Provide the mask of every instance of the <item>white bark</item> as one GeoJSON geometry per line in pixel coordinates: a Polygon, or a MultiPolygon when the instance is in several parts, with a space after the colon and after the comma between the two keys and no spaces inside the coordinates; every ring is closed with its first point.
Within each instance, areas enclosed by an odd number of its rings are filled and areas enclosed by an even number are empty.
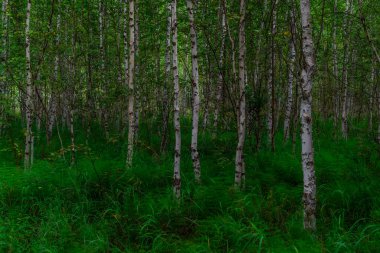
{"type": "Polygon", "coordinates": [[[239,109],[238,136],[238,144],[236,149],[235,172],[235,187],[239,188],[240,187],[244,186],[245,178],[244,148],[246,125],[246,104],[245,91],[246,87],[245,68],[245,54],[246,48],[245,39],[245,21],[246,5],[245,0],[240,0],[240,11],[239,34],[239,102],[239,109]]]}
{"type": "Polygon", "coordinates": [[[264,0],[264,1],[263,5],[264,9],[262,16],[262,19],[260,27],[260,33],[258,37],[258,44],[256,52],[255,68],[254,73],[254,86],[257,87],[259,79],[259,65],[260,61],[259,58],[261,50],[262,44],[262,38],[263,38],[262,34],[264,33],[265,25],[265,17],[267,10],[267,5],[268,7],[267,0],[264,0]]]}
{"type": "MultiPolygon", "coordinates": [[[[137,81],[136,77],[138,77],[139,71],[139,67],[137,63],[135,63],[135,69],[134,73],[135,77],[134,80],[136,80],[134,86],[135,93],[134,108],[135,112],[134,125],[134,141],[136,142],[138,138],[139,127],[140,117],[140,98],[141,100],[140,90],[137,81]]],[[[134,42],[135,48],[135,58],[137,58],[139,53],[139,26],[138,21],[139,23],[138,16],[138,2],[139,1],[135,0],[134,8],[135,8],[134,12],[135,20],[134,24],[135,28],[134,33],[135,31],[135,44],[134,42]]]]}
{"type": "MultiPolygon", "coordinates": [[[[1,95],[2,96],[6,96],[6,95],[8,91],[7,78],[7,74],[6,67],[7,69],[8,48],[7,44],[8,32],[8,16],[7,12],[8,8],[8,0],[3,0],[2,9],[2,26],[3,30],[2,31],[2,53],[1,58],[3,70],[2,72],[3,78],[4,79],[0,81],[0,99],[2,99],[1,95]]],[[[2,103],[0,106],[0,136],[1,134],[3,126],[2,123],[5,118],[5,111],[4,106],[2,103]]]]}
{"type": "Polygon", "coordinates": [[[338,68],[337,47],[336,37],[337,33],[337,7],[338,9],[337,2],[339,0],[335,0],[334,3],[334,12],[333,33],[333,46],[332,44],[333,50],[333,66],[334,82],[335,86],[334,103],[334,124],[336,127],[339,117],[340,110],[339,106],[340,96],[339,91],[338,72],[338,68]]]}
{"type": "Polygon", "coordinates": [[[287,140],[289,139],[290,127],[291,115],[293,104],[293,87],[295,60],[296,56],[295,43],[296,30],[295,17],[294,9],[292,8],[290,11],[290,23],[291,37],[289,41],[289,54],[288,87],[288,93],[285,116],[284,129],[284,139],[287,140]]]}
{"type": "Polygon", "coordinates": [[[275,65],[276,61],[275,52],[275,36],[277,32],[277,11],[276,11],[278,0],[275,0],[272,16],[271,44],[271,48],[269,51],[270,66],[268,69],[268,83],[267,87],[268,91],[268,105],[267,122],[269,142],[271,143],[272,149],[274,149],[274,136],[275,126],[274,122],[275,118],[275,96],[274,92],[275,90],[274,86],[275,78],[275,65]]]}
{"type": "Polygon", "coordinates": [[[304,62],[301,77],[301,86],[302,94],[300,114],[301,118],[301,130],[302,152],[302,162],[304,187],[303,192],[304,214],[304,228],[307,230],[316,230],[316,182],[314,164],[314,156],[312,132],[312,77],[314,73],[315,67],[314,45],[313,45],[311,21],[310,4],[310,0],[301,0],[301,13],[302,35],[302,49],[304,58],[304,62]]]}
{"type": "Polygon", "coordinates": [[[193,164],[194,174],[196,182],[200,182],[201,171],[200,170],[200,162],[198,148],[198,140],[199,118],[200,103],[199,88],[198,51],[197,46],[197,38],[195,22],[194,11],[193,0],[186,0],[189,17],[190,25],[191,51],[192,59],[192,89],[193,101],[192,110],[193,108],[192,117],[192,126],[191,149],[191,153],[193,164]]]}
{"type": "MultiPolygon", "coordinates": [[[[2,23],[3,27],[2,40],[3,47],[2,56],[2,61],[6,64],[8,56],[8,51],[7,47],[8,47],[7,43],[8,33],[8,0],[3,0],[2,9],[2,23]]],[[[4,88],[3,89],[4,92],[6,89],[6,87],[1,87],[0,88],[4,88]]],[[[4,69],[4,75],[6,75],[6,71],[4,69]]],[[[4,86],[6,84],[6,80],[5,79],[5,83],[4,86]]]]}
{"type": "Polygon", "coordinates": [[[181,180],[180,169],[181,147],[181,143],[180,120],[180,99],[179,95],[180,91],[179,82],[178,59],[178,41],[177,36],[178,38],[177,9],[177,0],[173,0],[172,5],[172,47],[173,67],[174,89],[174,121],[175,139],[174,162],[173,188],[173,192],[175,197],[179,199],[181,195],[181,180]]]}
{"type": "MultiPolygon", "coordinates": [[[[107,87],[108,85],[106,84],[107,80],[105,77],[105,47],[104,42],[105,38],[104,33],[105,27],[104,9],[103,0],[99,0],[99,41],[100,61],[101,65],[100,82],[101,88],[104,93],[107,94],[107,87]]],[[[101,113],[100,118],[101,120],[103,116],[105,134],[107,141],[109,138],[109,131],[108,118],[109,118],[108,114],[108,110],[102,104],[102,110],[100,110],[101,113]]]]}
{"type": "Polygon", "coordinates": [[[25,30],[26,38],[26,67],[27,77],[26,84],[27,82],[26,93],[26,125],[27,129],[26,130],[25,153],[24,165],[25,169],[31,168],[33,159],[31,155],[32,155],[33,145],[33,138],[34,140],[32,129],[32,114],[33,106],[32,99],[33,94],[32,79],[31,65],[30,44],[30,20],[31,4],[31,0],[27,0],[26,21],[26,26],[25,30]]]}
{"type": "Polygon", "coordinates": [[[225,0],[221,0],[220,6],[221,18],[221,25],[222,31],[221,42],[221,46],[219,54],[219,61],[218,65],[219,69],[216,96],[216,101],[214,115],[214,131],[216,131],[218,126],[219,115],[219,111],[221,104],[222,100],[223,82],[223,71],[224,59],[225,43],[225,39],[227,31],[226,26],[226,11],[225,0]]]}
{"type": "Polygon", "coordinates": [[[134,81],[135,59],[135,18],[134,0],[129,0],[129,70],[128,89],[129,93],[128,100],[128,113],[129,117],[128,136],[128,146],[127,163],[127,167],[132,166],[133,152],[134,146],[134,133],[135,135],[134,126],[134,81]]]}
{"type": "MultiPolygon", "coordinates": [[[[57,97],[55,92],[53,89],[52,94],[50,100],[50,105],[48,123],[48,135],[47,133],[48,143],[52,136],[54,121],[56,118],[57,97]]],[[[60,34],[61,18],[61,14],[58,10],[57,18],[56,31],[56,46],[58,50],[60,43],[60,34]]],[[[54,67],[54,81],[57,85],[58,79],[58,73],[60,57],[58,52],[57,50],[57,54],[55,58],[54,67]]],[[[60,8],[60,4],[61,0],[58,0],[58,8],[60,8]]]]}
{"type": "MultiPolygon", "coordinates": [[[[128,12],[128,0],[123,0],[123,40],[124,48],[123,52],[124,64],[124,70],[123,68],[124,73],[123,78],[124,76],[123,82],[125,89],[128,90],[129,74],[129,61],[128,54],[129,56],[128,43],[129,45],[128,38],[128,31],[129,27],[128,18],[129,17],[128,12]]],[[[123,112],[123,126],[122,133],[124,137],[125,131],[125,127],[127,124],[128,119],[129,121],[129,115],[127,110],[123,112]]]]}
{"type": "Polygon", "coordinates": [[[168,131],[169,109],[168,86],[168,85],[171,79],[170,77],[171,71],[171,36],[172,20],[171,13],[172,9],[171,4],[170,2],[168,5],[168,10],[169,14],[167,20],[166,44],[165,59],[165,80],[164,84],[162,104],[163,108],[162,114],[163,118],[162,117],[163,123],[162,130],[161,151],[163,151],[166,149],[168,140],[168,131]]]}
{"type": "Polygon", "coordinates": [[[101,67],[102,75],[101,73],[102,78],[102,82],[104,81],[103,76],[104,75],[105,61],[104,42],[104,10],[102,0],[99,0],[99,47],[101,58],[101,67]]]}
{"type": "Polygon", "coordinates": [[[350,0],[346,0],[346,4],[345,17],[343,33],[344,33],[344,55],[342,75],[343,81],[343,90],[342,113],[342,126],[341,124],[342,134],[344,139],[347,139],[348,135],[348,72],[349,50],[350,18],[349,16],[351,12],[352,8],[352,4],[350,0]]]}

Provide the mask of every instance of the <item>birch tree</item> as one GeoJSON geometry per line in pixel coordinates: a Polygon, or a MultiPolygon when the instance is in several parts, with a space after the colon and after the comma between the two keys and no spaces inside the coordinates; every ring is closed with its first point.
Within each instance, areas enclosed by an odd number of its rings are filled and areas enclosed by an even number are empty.
{"type": "Polygon", "coordinates": [[[303,192],[304,216],[304,229],[313,231],[316,230],[316,183],[314,163],[314,156],[312,132],[312,80],[315,69],[315,62],[314,47],[312,35],[310,4],[310,0],[300,0],[301,12],[302,38],[302,49],[304,61],[301,77],[301,89],[302,95],[300,112],[301,122],[302,161],[303,175],[303,181],[304,185],[303,192]]]}
{"type": "Polygon", "coordinates": [[[173,56],[172,62],[174,86],[174,121],[175,139],[174,156],[173,191],[175,198],[179,199],[181,195],[181,177],[180,170],[181,148],[181,140],[180,117],[180,99],[179,95],[180,91],[179,82],[178,57],[178,35],[177,12],[177,0],[173,0],[172,5],[172,58],[173,56]]]}
{"type": "Polygon", "coordinates": [[[376,103],[376,92],[375,79],[376,69],[375,71],[376,62],[374,58],[372,61],[371,73],[370,82],[371,95],[370,93],[369,98],[369,127],[368,127],[371,132],[373,129],[373,111],[375,110],[374,103],[376,103]]]}
{"type": "MultiPolygon", "coordinates": [[[[6,98],[5,97],[8,89],[7,78],[7,74],[6,67],[7,69],[8,49],[7,41],[8,37],[8,0],[4,0],[2,6],[2,52],[1,56],[3,71],[2,70],[3,79],[0,83],[0,99],[6,98]]],[[[4,116],[6,115],[5,110],[5,105],[2,103],[0,103],[0,135],[1,135],[4,122],[6,117],[4,116]]]]}
{"type": "Polygon", "coordinates": [[[198,149],[198,140],[199,118],[200,103],[199,88],[198,51],[197,36],[195,22],[193,0],[186,0],[189,17],[190,25],[191,51],[192,59],[192,92],[193,99],[192,125],[191,150],[195,180],[196,182],[200,182],[201,171],[200,170],[200,161],[198,149]]]}
{"type": "Polygon", "coordinates": [[[168,85],[171,79],[170,77],[171,73],[171,39],[172,19],[171,14],[172,10],[171,3],[169,3],[168,6],[168,12],[167,25],[166,38],[165,61],[165,79],[163,91],[162,105],[163,107],[162,114],[163,118],[162,119],[163,123],[162,127],[161,150],[162,151],[166,150],[166,149],[168,142],[168,130],[169,112],[169,108],[168,85]]]}
{"type": "Polygon", "coordinates": [[[26,19],[25,35],[26,45],[26,75],[27,73],[26,82],[26,102],[25,100],[26,108],[26,130],[25,151],[24,168],[27,169],[31,168],[33,164],[32,163],[33,160],[32,153],[34,143],[34,137],[32,129],[32,109],[33,103],[32,101],[33,97],[32,76],[31,65],[30,42],[30,22],[31,4],[31,0],[27,0],[26,19]]]}
{"type": "MultiPolygon", "coordinates": [[[[53,129],[54,123],[56,117],[57,97],[56,93],[54,90],[55,87],[53,85],[53,88],[50,100],[50,104],[48,122],[47,142],[49,143],[50,139],[52,136],[53,129]]],[[[57,49],[59,49],[60,43],[60,37],[61,19],[60,6],[61,0],[58,0],[58,10],[56,28],[56,38],[55,45],[57,49]]],[[[57,50],[57,53],[55,57],[54,66],[54,81],[57,86],[58,78],[58,72],[59,68],[60,56],[59,50],[57,50]]]]}
{"type": "Polygon", "coordinates": [[[286,108],[285,116],[284,129],[284,139],[287,140],[289,139],[290,129],[291,114],[293,106],[293,90],[294,70],[296,54],[295,43],[296,29],[294,8],[293,1],[291,0],[290,2],[292,7],[290,11],[290,23],[291,37],[289,41],[289,59],[288,82],[288,89],[286,108]]]}
{"type": "Polygon", "coordinates": [[[267,122],[269,141],[273,151],[274,149],[274,145],[275,123],[275,83],[274,85],[275,79],[275,65],[276,61],[275,50],[275,36],[277,32],[277,13],[276,9],[278,0],[274,0],[274,3],[272,17],[271,40],[271,47],[269,51],[270,56],[269,57],[270,61],[270,65],[268,69],[268,107],[267,122]]]}
{"type": "Polygon", "coordinates": [[[235,170],[235,188],[244,187],[245,177],[244,147],[246,126],[246,98],[245,94],[246,90],[245,67],[245,53],[246,49],[245,40],[245,27],[246,9],[246,5],[245,0],[240,0],[240,11],[239,34],[239,102],[239,108],[238,135],[238,144],[236,149],[235,170]]]}
{"type": "Polygon", "coordinates": [[[333,64],[334,84],[335,88],[334,101],[334,125],[337,126],[337,124],[339,117],[340,110],[339,105],[340,97],[339,90],[339,86],[338,77],[339,79],[338,72],[338,67],[337,46],[337,41],[336,35],[337,37],[337,14],[338,8],[337,1],[339,0],[335,0],[334,3],[334,11],[333,32],[332,44],[333,50],[333,64]]]}
{"type": "MultiPolygon", "coordinates": [[[[128,90],[129,76],[129,59],[128,54],[129,56],[128,43],[129,45],[128,36],[129,22],[128,17],[129,19],[128,10],[128,4],[129,6],[128,0],[123,0],[123,40],[124,48],[123,52],[124,64],[124,85],[125,90],[128,90]]],[[[128,115],[128,119],[129,121],[129,116],[128,111],[123,113],[125,113],[125,115],[128,115]]],[[[123,125],[123,136],[124,135],[125,129],[123,125]]],[[[125,125],[124,123],[122,124],[125,125]]]]}
{"type": "Polygon", "coordinates": [[[348,72],[349,50],[349,45],[350,23],[350,15],[352,8],[351,4],[352,6],[351,0],[346,0],[346,5],[344,25],[343,31],[344,39],[344,54],[342,74],[343,81],[343,85],[342,118],[342,126],[341,124],[342,134],[344,139],[347,139],[348,135],[348,124],[347,120],[348,114],[348,72]]]}
{"type": "Polygon", "coordinates": [[[226,11],[225,0],[221,0],[220,2],[221,24],[221,45],[219,53],[219,61],[218,65],[219,69],[217,85],[216,96],[216,102],[214,114],[214,131],[216,131],[218,126],[219,114],[220,106],[222,101],[223,85],[223,71],[224,59],[225,43],[225,39],[227,31],[226,24],[226,11]]]}
{"type": "Polygon", "coordinates": [[[134,110],[134,81],[135,59],[135,15],[134,0],[129,0],[129,60],[128,89],[129,93],[128,98],[128,113],[129,117],[128,136],[128,144],[127,165],[128,167],[132,166],[132,162],[134,145],[134,133],[135,135],[134,126],[135,121],[134,118],[135,113],[134,110]]]}

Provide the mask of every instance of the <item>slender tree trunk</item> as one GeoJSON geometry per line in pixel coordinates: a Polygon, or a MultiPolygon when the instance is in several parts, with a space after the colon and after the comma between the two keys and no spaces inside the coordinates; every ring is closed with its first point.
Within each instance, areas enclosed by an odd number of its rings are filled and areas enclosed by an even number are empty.
{"type": "MultiPolygon", "coordinates": [[[[129,59],[128,54],[129,56],[128,43],[129,45],[128,38],[129,21],[128,18],[129,17],[128,10],[128,0],[123,0],[124,2],[123,9],[124,23],[123,21],[124,26],[123,29],[124,53],[124,85],[126,90],[128,91],[129,73],[129,59]]],[[[126,121],[123,121],[123,129],[122,131],[123,137],[125,133],[125,129],[126,121]]],[[[129,116],[128,112],[124,112],[125,115],[128,115],[128,119],[129,121],[129,116]]]]}
{"type": "Polygon", "coordinates": [[[27,169],[31,168],[33,164],[32,165],[33,158],[31,157],[33,148],[33,138],[34,140],[32,129],[32,115],[33,105],[32,101],[33,97],[32,77],[31,66],[30,43],[30,20],[31,4],[31,0],[27,0],[26,22],[26,26],[25,30],[26,38],[26,67],[27,77],[26,84],[27,82],[26,93],[26,127],[27,127],[26,131],[25,152],[24,166],[26,170],[27,169]]]}
{"type": "Polygon", "coordinates": [[[374,58],[372,62],[371,75],[370,83],[371,85],[371,91],[369,99],[369,127],[368,127],[371,132],[373,129],[373,111],[375,110],[374,103],[376,100],[376,93],[375,76],[376,72],[375,70],[376,62],[374,58]]]}
{"type": "Polygon", "coordinates": [[[333,64],[334,84],[335,91],[334,98],[334,126],[337,126],[340,112],[339,105],[340,100],[339,83],[338,78],[339,80],[338,71],[338,67],[337,48],[337,44],[336,40],[337,28],[337,1],[339,0],[335,0],[334,3],[334,12],[333,33],[333,46],[332,44],[333,50],[333,64]]]}
{"type": "Polygon", "coordinates": [[[254,86],[257,87],[258,85],[259,80],[260,62],[259,56],[260,56],[262,45],[262,37],[263,39],[262,33],[266,32],[265,31],[265,16],[267,12],[267,8],[268,4],[267,1],[269,0],[264,0],[263,5],[262,21],[261,20],[260,30],[261,32],[258,37],[258,43],[256,53],[255,65],[254,76],[254,86]]]}
{"type": "Polygon", "coordinates": [[[200,166],[200,162],[198,148],[198,140],[199,118],[200,103],[199,88],[198,49],[196,29],[195,22],[194,11],[193,0],[186,0],[189,17],[190,25],[191,51],[192,59],[192,89],[193,103],[192,110],[193,108],[192,117],[192,126],[191,149],[191,155],[192,157],[195,181],[199,183],[201,175],[200,166]]]}
{"type": "Polygon", "coordinates": [[[349,60],[349,38],[350,22],[350,18],[349,16],[351,12],[352,8],[352,4],[350,0],[346,0],[346,9],[345,14],[344,29],[344,53],[343,68],[342,72],[343,84],[343,99],[342,104],[343,102],[342,109],[342,126],[341,126],[343,138],[347,140],[348,134],[348,80],[348,65],[347,67],[349,60]]]}
{"type": "MultiPolygon", "coordinates": [[[[54,121],[56,118],[57,101],[57,96],[55,91],[54,88],[57,87],[58,79],[58,74],[60,58],[59,52],[60,40],[60,34],[61,18],[61,14],[58,10],[57,18],[56,31],[56,42],[57,54],[55,58],[54,67],[54,78],[55,86],[53,86],[53,88],[51,96],[49,105],[50,105],[48,121],[47,143],[49,143],[52,136],[53,131],[54,121]]],[[[58,8],[60,8],[60,4],[61,0],[58,0],[58,4],[59,4],[58,8]]]]}
{"type": "MultiPolygon", "coordinates": [[[[69,71],[71,76],[72,84],[72,86],[68,91],[67,106],[69,125],[71,141],[71,166],[75,165],[76,161],[76,147],[75,143],[74,120],[75,98],[75,96],[76,92],[75,87],[78,80],[77,75],[77,38],[78,34],[77,33],[77,29],[74,29],[74,31],[72,37],[72,57],[71,62],[69,67],[69,71]]],[[[77,20],[76,14],[74,17],[74,22],[78,21],[77,20]]],[[[74,5],[76,1],[77,0],[74,0],[74,5]]]]}
{"type": "Polygon", "coordinates": [[[246,49],[245,40],[245,21],[246,5],[245,0],[240,0],[240,11],[239,34],[239,96],[239,110],[238,139],[238,143],[236,151],[235,170],[235,187],[237,188],[244,187],[245,179],[245,171],[244,152],[244,148],[246,125],[246,105],[245,90],[246,86],[245,71],[245,53],[246,49]]]}
{"type": "Polygon", "coordinates": [[[86,96],[87,108],[87,119],[86,140],[86,145],[89,145],[89,142],[91,130],[91,121],[92,117],[96,117],[94,112],[95,108],[95,100],[93,94],[93,74],[92,62],[93,56],[92,56],[90,43],[92,42],[92,29],[90,25],[91,23],[91,17],[90,4],[91,3],[87,2],[87,22],[89,29],[88,27],[87,34],[88,35],[87,42],[87,72],[88,77],[87,88],[86,96]]]}
{"type": "Polygon", "coordinates": [[[76,161],[75,148],[75,142],[74,125],[74,115],[73,104],[71,104],[70,107],[70,130],[71,148],[71,166],[73,166],[74,165],[76,161]]]}
{"type": "MultiPolygon", "coordinates": [[[[134,123],[134,141],[136,142],[138,138],[139,127],[140,119],[140,106],[141,94],[141,90],[138,83],[139,67],[138,62],[135,61],[135,67],[134,87],[136,100],[135,98],[134,103],[134,108],[135,112],[134,123]]],[[[135,9],[134,16],[135,14],[135,23],[134,21],[135,28],[134,33],[135,31],[135,44],[134,42],[135,50],[135,58],[137,58],[139,53],[139,34],[138,5],[138,1],[136,0],[134,5],[135,9]]]]}
{"type": "MultiPolygon", "coordinates": [[[[203,126],[203,130],[204,132],[207,128],[209,123],[210,105],[210,100],[212,96],[211,86],[212,78],[211,69],[210,64],[211,66],[209,54],[208,56],[206,53],[206,61],[204,69],[205,76],[206,82],[205,80],[204,95],[204,107],[203,126]]],[[[206,48],[209,48],[207,45],[206,48]]]]}
{"type": "MultiPolygon", "coordinates": [[[[293,104],[293,91],[294,69],[296,54],[295,46],[296,26],[295,21],[294,8],[292,8],[290,12],[290,22],[291,38],[289,41],[289,57],[288,90],[288,94],[286,108],[284,127],[284,140],[288,140],[289,139],[290,129],[290,124],[292,112],[293,104]]],[[[293,6],[292,0],[291,2],[292,6],[293,6]]]]}
{"type": "Polygon", "coordinates": [[[129,0],[129,71],[128,88],[129,92],[128,105],[129,125],[128,134],[128,144],[127,165],[128,167],[132,166],[133,153],[134,145],[134,133],[135,135],[134,126],[135,123],[134,118],[134,81],[135,59],[135,29],[134,0],[129,0]]]}
{"type": "Polygon", "coordinates": [[[8,42],[7,44],[8,38],[8,0],[3,0],[2,9],[2,24],[3,28],[2,35],[2,53],[1,58],[3,65],[4,71],[3,69],[3,73],[5,80],[0,81],[0,94],[4,94],[5,95],[8,91],[6,76],[7,76],[7,71],[6,71],[8,55],[8,42]]]}
{"type": "Polygon", "coordinates": [[[219,69],[217,86],[216,95],[216,101],[214,115],[214,125],[213,123],[214,131],[214,138],[216,133],[218,125],[219,116],[219,112],[222,101],[223,85],[223,71],[224,59],[225,43],[225,39],[227,31],[226,26],[226,11],[225,0],[221,0],[220,2],[221,24],[222,29],[221,44],[219,55],[219,61],[218,65],[219,69]]]}
{"type": "Polygon", "coordinates": [[[168,134],[169,108],[168,85],[170,83],[171,77],[170,79],[171,71],[171,39],[172,19],[171,14],[172,10],[171,3],[169,3],[168,6],[168,11],[169,13],[167,21],[166,45],[165,58],[165,80],[164,84],[162,106],[163,106],[162,115],[162,119],[163,123],[162,127],[161,150],[161,152],[165,151],[167,147],[168,143],[168,134]]]}
{"type": "Polygon", "coordinates": [[[274,3],[272,17],[272,25],[271,38],[270,61],[270,65],[268,75],[268,109],[267,122],[269,141],[271,145],[272,151],[274,151],[274,146],[275,118],[275,75],[276,65],[275,67],[276,62],[275,49],[276,48],[275,41],[275,36],[277,32],[277,13],[276,8],[278,0],[274,0],[274,3]]]}
{"type": "MultiPolygon", "coordinates": [[[[2,24],[3,28],[2,35],[2,53],[1,58],[3,69],[2,73],[3,75],[3,80],[0,81],[0,99],[2,99],[6,97],[8,92],[7,73],[7,69],[6,71],[7,66],[8,52],[8,46],[7,42],[8,38],[8,0],[3,0],[2,9],[2,24]]],[[[5,109],[3,104],[1,104],[0,107],[0,136],[1,136],[3,125],[6,119],[6,114],[5,109]]]]}
{"type": "MultiPolygon", "coordinates": [[[[102,89],[106,95],[107,93],[107,87],[108,85],[106,84],[107,80],[105,77],[105,57],[106,59],[105,52],[105,47],[104,43],[105,39],[104,33],[105,29],[105,16],[104,11],[105,7],[103,1],[104,0],[99,0],[99,41],[100,63],[100,79],[101,91],[102,89]]],[[[102,102],[101,109],[102,107],[101,114],[101,119],[103,118],[104,127],[106,139],[108,140],[109,138],[109,128],[108,119],[109,117],[107,109],[103,103],[102,102]]]]}
{"type": "Polygon", "coordinates": [[[304,184],[303,195],[304,211],[304,229],[313,231],[316,230],[316,182],[314,164],[314,156],[312,132],[312,79],[315,68],[315,62],[314,47],[313,43],[311,21],[310,4],[310,0],[301,0],[301,13],[302,35],[302,49],[304,58],[304,62],[301,77],[301,84],[302,96],[300,114],[301,112],[301,127],[302,155],[303,178],[304,184]]]}
{"type": "Polygon", "coordinates": [[[173,0],[172,5],[172,42],[173,50],[172,54],[173,60],[173,67],[174,89],[174,121],[175,139],[174,162],[173,188],[173,192],[175,197],[179,199],[181,195],[181,180],[180,169],[181,147],[181,142],[180,119],[180,99],[179,95],[180,91],[179,83],[178,60],[178,41],[177,39],[178,35],[177,12],[177,0],[173,0]]]}

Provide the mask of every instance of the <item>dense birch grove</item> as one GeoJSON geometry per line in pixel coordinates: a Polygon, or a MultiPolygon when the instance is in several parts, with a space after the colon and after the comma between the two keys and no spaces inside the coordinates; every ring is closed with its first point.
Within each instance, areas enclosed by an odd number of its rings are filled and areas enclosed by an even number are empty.
{"type": "Polygon", "coordinates": [[[235,192],[249,192],[254,186],[251,179],[262,169],[249,159],[265,151],[270,152],[266,159],[271,160],[280,151],[286,149],[297,159],[298,168],[302,175],[298,198],[303,211],[303,228],[312,233],[318,231],[318,214],[322,204],[318,199],[319,184],[317,175],[320,168],[315,160],[322,126],[331,124],[328,140],[346,143],[363,132],[375,145],[380,145],[380,57],[379,16],[380,2],[361,0],[312,1],[308,0],[203,1],[193,0],[150,1],[146,0],[33,0],[15,1],[3,0],[1,9],[0,136],[9,146],[9,152],[14,154],[14,162],[23,168],[25,172],[33,171],[35,162],[48,159],[49,154],[55,154],[72,169],[97,148],[119,143],[112,153],[123,158],[122,170],[128,173],[146,159],[146,152],[156,159],[170,159],[161,169],[171,174],[172,197],[178,205],[185,205],[183,195],[190,191],[187,183],[183,183],[183,175],[191,171],[193,177],[184,179],[194,183],[195,188],[207,187],[209,180],[208,166],[220,160],[229,159],[234,162],[220,168],[220,173],[227,173],[230,179],[223,187],[235,192]],[[235,156],[228,155],[222,150],[210,163],[210,153],[225,140],[225,134],[232,132],[234,137],[228,141],[228,148],[235,156]]]}

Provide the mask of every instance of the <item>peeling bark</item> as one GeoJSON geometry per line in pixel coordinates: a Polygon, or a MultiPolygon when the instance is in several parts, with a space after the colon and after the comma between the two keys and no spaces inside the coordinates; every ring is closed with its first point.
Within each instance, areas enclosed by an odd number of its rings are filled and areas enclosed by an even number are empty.
{"type": "Polygon", "coordinates": [[[301,6],[302,41],[302,49],[304,58],[304,62],[301,77],[301,87],[302,95],[300,112],[301,120],[302,161],[304,187],[303,192],[304,216],[304,229],[313,231],[316,230],[316,183],[314,163],[314,156],[312,132],[312,79],[315,69],[315,62],[314,47],[313,43],[311,21],[310,4],[310,0],[300,0],[301,6]]]}
{"type": "Polygon", "coordinates": [[[201,175],[200,166],[200,161],[198,149],[198,140],[199,118],[200,103],[199,88],[198,49],[197,40],[197,36],[195,23],[194,10],[193,0],[186,0],[189,17],[190,25],[191,51],[192,61],[192,94],[193,98],[192,113],[192,126],[191,149],[191,154],[192,158],[195,181],[199,183],[201,175]]]}
{"type": "Polygon", "coordinates": [[[227,31],[226,26],[226,11],[225,0],[221,0],[220,2],[221,24],[222,31],[221,38],[221,45],[219,55],[219,69],[217,86],[216,95],[216,101],[214,115],[214,122],[213,126],[214,128],[214,132],[217,131],[218,124],[219,118],[219,114],[220,106],[222,102],[223,84],[223,71],[224,59],[225,43],[225,39],[227,31]]]}
{"type": "Polygon", "coordinates": [[[172,45],[173,69],[174,91],[174,121],[175,139],[174,160],[173,191],[175,198],[179,199],[181,195],[181,177],[180,170],[181,148],[181,140],[180,117],[180,99],[179,95],[180,91],[179,82],[178,57],[178,35],[177,12],[177,0],[173,0],[172,5],[172,45]]]}
{"type": "Polygon", "coordinates": [[[34,138],[32,128],[32,117],[33,105],[32,101],[33,97],[32,77],[31,66],[30,43],[30,20],[31,4],[31,0],[27,0],[26,21],[26,26],[25,30],[26,38],[26,68],[27,76],[26,81],[27,85],[26,90],[26,130],[25,153],[24,166],[25,169],[30,169],[32,166],[33,157],[32,159],[33,141],[34,138]]]}
{"type": "Polygon", "coordinates": [[[240,11],[239,34],[239,97],[239,101],[238,140],[238,144],[236,149],[235,172],[235,187],[238,188],[244,186],[245,180],[245,172],[244,151],[244,147],[246,127],[246,99],[245,95],[246,89],[245,54],[246,48],[245,27],[245,23],[246,5],[245,0],[240,0],[240,11]]]}
{"type": "Polygon", "coordinates": [[[128,92],[129,90],[128,99],[128,113],[129,117],[128,136],[128,144],[127,163],[127,167],[131,167],[132,165],[135,132],[134,129],[135,120],[134,119],[135,114],[134,109],[134,81],[135,59],[135,17],[134,0],[129,0],[129,57],[128,92]]]}
{"type": "Polygon", "coordinates": [[[294,77],[295,61],[296,55],[295,44],[296,28],[295,19],[294,8],[292,8],[290,12],[290,23],[291,37],[289,41],[289,59],[288,82],[288,90],[286,108],[285,116],[284,129],[284,140],[288,140],[289,138],[290,132],[290,128],[291,114],[293,106],[293,85],[294,77]]]}

